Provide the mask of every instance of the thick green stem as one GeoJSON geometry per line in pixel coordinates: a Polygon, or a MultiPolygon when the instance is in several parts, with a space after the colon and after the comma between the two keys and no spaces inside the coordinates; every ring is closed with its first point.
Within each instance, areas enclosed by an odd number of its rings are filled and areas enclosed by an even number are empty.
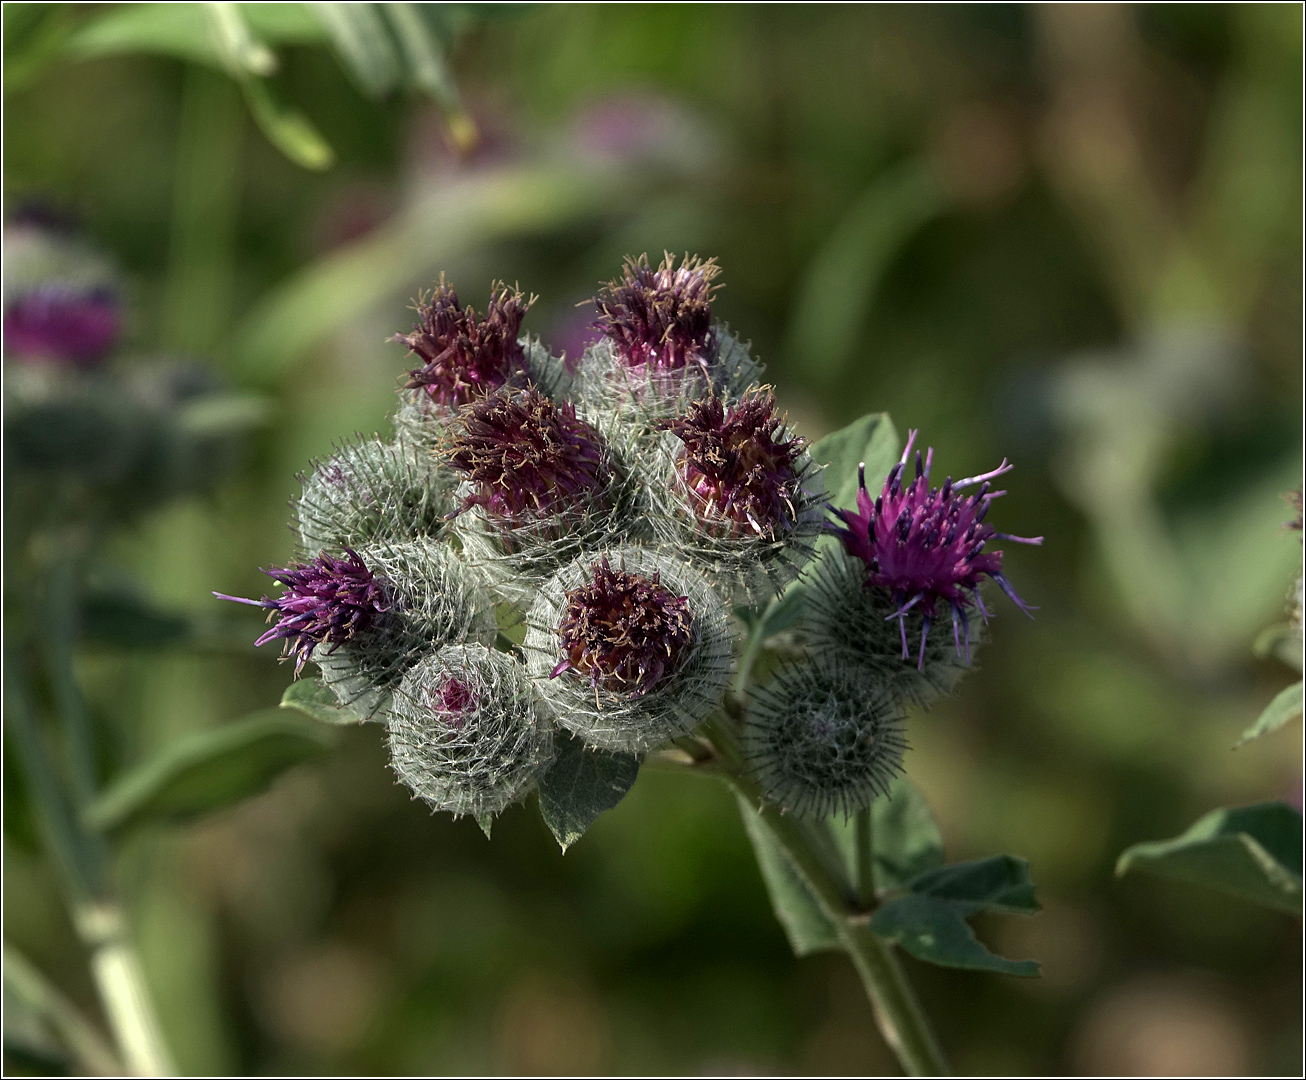
{"type": "MultiPolygon", "coordinates": [[[[889,947],[870,931],[866,914],[850,910],[850,901],[858,904],[858,897],[848,897],[848,887],[831,871],[814,846],[809,833],[791,815],[785,815],[764,799],[760,789],[743,768],[732,731],[723,723],[709,727],[721,761],[720,775],[752,806],[782,852],[805,883],[827,919],[834,926],[866,989],[881,1033],[909,1076],[948,1075],[948,1066],[918,1000],[889,947]]],[[[869,859],[870,829],[865,830],[866,855],[869,859]]]]}

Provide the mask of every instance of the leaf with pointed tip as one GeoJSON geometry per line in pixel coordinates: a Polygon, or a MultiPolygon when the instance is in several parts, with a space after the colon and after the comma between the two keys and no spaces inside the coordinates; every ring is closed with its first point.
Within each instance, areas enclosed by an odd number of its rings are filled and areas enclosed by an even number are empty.
{"type": "Polygon", "coordinates": [[[268,80],[246,76],[238,81],[252,115],[265,136],[284,154],[301,167],[316,171],[327,169],[335,160],[334,151],[310,120],[299,110],[286,104],[268,80]]]}
{"type": "Polygon", "coordinates": [[[1039,975],[1039,963],[1029,960],[1015,961],[992,954],[976,937],[956,903],[932,895],[912,893],[888,902],[877,910],[870,920],[870,929],[881,937],[898,944],[917,959],[942,966],[1033,977],[1039,975]]]}
{"type": "Polygon", "coordinates": [[[309,6],[319,16],[337,53],[360,88],[367,96],[380,97],[398,85],[402,75],[400,59],[377,4],[366,3],[314,2],[309,6]]]}
{"type": "Polygon", "coordinates": [[[1028,862],[1010,855],[1000,855],[985,859],[939,867],[925,872],[913,878],[909,884],[911,892],[953,902],[966,914],[983,909],[1021,914],[1033,914],[1042,909],[1034,895],[1034,885],[1030,879],[1028,862]]]}
{"type": "Polygon", "coordinates": [[[1218,889],[1274,908],[1295,913],[1302,912],[1302,814],[1283,802],[1268,802],[1240,808],[1222,808],[1208,813],[1181,835],[1171,840],[1135,844],[1121,854],[1115,871],[1119,876],[1135,868],[1218,889]]]}
{"type": "Polygon", "coordinates": [[[640,761],[637,755],[617,753],[586,747],[579,738],[559,737],[557,756],[541,780],[539,787],[539,803],[543,819],[564,852],[579,839],[601,814],[616,806],[626,794],[638,776],[640,761]]]}
{"type": "Polygon", "coordinates": [[[291,683],[283,694],[279,708],[293,710],[323,722],[336,725],[361,723],[363,718],[348,708],[341,706],[335,694],[318,680],[311,678],[302,678],[291,683]]]}
{"type": "Polygon", "coordinates": [[[243,719],[190,733],[169,743],[145,761],[118,777],[85,808],[82,818],[90,828],[110,833],[145,820],[180,821],[223,808],[261,791],[285,770],[332,747],[335,734],[317,722],[294,717],[274,708],[243,719]]]}
{"type": "Polygon", "coordinates": [[[1255,722],[1245,730],[1239,741],[1239,745],[1282,726],[1291,719],[1303,714],[1303,683],[1299,681],[1281,691],[1266,707],[1255,722]]]}
{"type": "Polygon", "coordinates": [[[864,463],[868,489],[876,493],[901,452],[896,429],[887,413],[874,413],[866,415],[818,441],[811,449],[812,460],[825,466],[825,485],[831,505],[842,508],[854,508],[858,487],[859,464],[864,463]]]}
{"type": "Polygon", "coordinates": [[[788,860],[777,846],[752,805],[741,795],[738,799],[741,816],[776,916],[795,954],[800,957],[819,951],[843,948],[837,931],[788,860]]]}

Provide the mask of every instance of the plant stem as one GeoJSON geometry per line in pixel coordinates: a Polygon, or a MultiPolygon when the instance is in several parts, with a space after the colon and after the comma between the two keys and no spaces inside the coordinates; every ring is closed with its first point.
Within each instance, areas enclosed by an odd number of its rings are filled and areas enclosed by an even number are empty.
{"type": "MultiPolygon", "coordinates": [[[[818,854],[807,833],[792,816],[785,815],[763,798],[761,790],[743,768],[733,733],[722,723],[713,723],[708,726],[721,759],[720,774],[735,791],[755,807],[764,826],[809,889],[825,917],[833,924],[863,983],[883,1037],[910,1076],[948,1075],[949,1069],[927,1019],[891,949],[869,929],[867,914],[851,911],[847,891],[818,854]]],[[[866,858],[870,858],[870,828],[865,829],[866,858]]]]}
{"type": "Polygon", "coordinates": [[[122,1060],[133,1075],[166,1076],[175,1074],[118,902],[112,895],[107,872],[107,854],[103,839],[87,830],[63,787],[60,776],[43,739],[32,694],[26,654],[13,647],[5,649],[5,680],[6,716],[13,732],[44,844],[61,878],[76,930],[90,951],[89,964],[122,1060]]]}
{"type": "Polygon", "coordinates": [[[863,912],[872,910],[876,899],[874,877],[873,848],[873,826],[870,806],[856,813],[855,822],[855,881],[858,894],[859,906],[863,912]]]}

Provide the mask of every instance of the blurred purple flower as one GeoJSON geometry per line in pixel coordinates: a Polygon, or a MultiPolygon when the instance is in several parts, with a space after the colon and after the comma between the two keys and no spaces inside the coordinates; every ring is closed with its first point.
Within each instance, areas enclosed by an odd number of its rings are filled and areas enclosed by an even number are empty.
{"type": "Polygon", "coordinates": [[[682,369],[691,363],[706,365],[715,358],[716,342],[711,323],[711,301],[716,288],[711,284],[720,271],[715,261],[686,256],[678,268],[669,252],[655,271],[650,266],[646,255],[626,259],[622,277],[607,284],[593,300],[600,314],[594,325],[613,343],[614,352],[628,367],[647,367],[660,372],[682,369]]]}
{"type": "Polygon", "coordinates": [[[344,558],[337,558],[325,553],[300,566],[267,569],[263,571],[287,590],[278,598],[247,599],[214,592],[217,598],[269,609],[268,621],[276,623],[255,641],[256,647],[277,639],[285,639],[284,658],[295,657],[295,677],[299,676],[316,645],[329,642],[333,650],[373,627],[391,608],[386,582],[375,577],[354,550],[346,549],[344,558]]]}
{"type": "Polygon", "coordinates": [[[591,581],[567,593],[563,622],[556,628],[564,657],[550,673],[553,678],[570,669],[588,677],[597,694],[598,687],[639,697],[654,687],[664,676],[675,669],[691,641],[692,614],[686,597],[677,597],[661,583],[656,571],[651,578],[611,567],[606,556],[593,564],[591,581]]]}
{"type": "Polygon", "coordinates": [[[6,305],[3,316],[4,346],[6,353],[32,360],[60,363],[83,368],[95,366],[106,357],[118,341],[122,326],[120,303],[112,290],[103,287],[81,288],[73,285],[51,282],[22,293],[6,305]]]}
{"type": "Polygon", "coordinates": [[[419,321],[410,335],[397,334],[391,339],[406,345],[423,360],[423,365],[410,371],[406,389],[421,389],[446,408],[457,409],[475,397],[495,390],[525,369],[526,363],[518,337],[523,319],[534,299],[501,283],[495,284],[484,316],[460,305],[456,293],[442,275],[431,296],[418,298],[419,321]]]}
{"type": "Polygon", "coordinates": [[[552,352],[563,357],[566,370],[575,373],[586,348],[600,340],[603,335],[595,328],[592,302],[587,301],[555,320],[547,337],[552,352]]]}
{"type": "Polygon", "coordinates": [[[622,93],[583,105],[571,118],[567,135],[568,146],[573,154],[596,163],[623,166],[666,166],[692,170],[703,166],[714,158],[714,140],[694,115],[672,99],[645,93],[622,93]]]}
{"type": "Polygon", "coordinates": [[[991,501],[1006,492],[990,492],[990,481],[1013,468],[1004,460],[996,470],[954,483],[949,477],[939,490],[928,487],[933,451],[930,447],[923,462],[919,450],[916,454],[916,478],[904,487],[904,471],[918,432],[912,429],[900,462],[889,472],[881,492],[873,501],[865,486],[865,465],[860,468],[857,511],[830,509],[847,527],[834,529],[849,553],[867,564],[866,586],[887,589],[898,608],[889,618],[899,619],[904,659],[909,657],[904,616],[918,606],[924,618],[918,665],[923,667],[926,641],[940,602],[950,607],[956,650],[961,655],[963,632],[967,662],[970,654],[968,607],[973,603],[986,620],[988,616],[978,590],[983,576],[991,578],[1024,613],[1031,613],[1002,572],[1002,551],[984,552],[985,543],[994,539],[1039,545],[1044,538],[1024,538],[1000,533],[984,523],[991,501]],[[968,497],[958,493],[976,483],[981,487],[968,497]]]}
{"type": "Polygon", "coordinates": [[[783,438],[783,418],[776,415],[775,395],[767,388],[758,388],[727,409],[716,396],[691,403],[686,415],[661,422],[659,426],[674,433],[685,445],[677,467],[697,503],[698,514],[709,522],[726,521],[735,535],[757,534],[773,538],[791,528],[797,515],[794,504],[800,480],[794,464],[806,445],[802,437],[783,438]]]}
{"type": "Polygon", "coordinates": [[[463,508],[479,505],[494,517],[513,521],[601,503],[611,479],[601,438],[592,426],[577,416],[571,402],[556,403],[532,388],[519,391],[503,391],[475,402],[460,418],[447,443],[450,463],[476,486],[463,508]]]}

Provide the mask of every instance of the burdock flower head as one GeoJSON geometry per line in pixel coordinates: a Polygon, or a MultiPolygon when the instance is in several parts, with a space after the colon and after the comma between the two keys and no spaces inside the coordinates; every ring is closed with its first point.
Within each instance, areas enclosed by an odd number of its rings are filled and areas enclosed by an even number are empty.
{"type": "Polygon", "coordinates": [[[534,299],[501,283],[494,285],[485,315],[461,306],[456,293],[442,275],[432,294],[419,299],[417,309],[419,321],[410,335],[396,334],[393,339],[404,344],[422,359],[422,365],[410,371],[406,389],[422,389],[430,399],[449,410],[456,410],[476,397],[499,388],[526,370],[526,359],[518,337],[524,316],[534,299]]]}
{"type": "Polygon", "coordinates": [[[3,331],[6,352],[25,358],[84,368],[93,367],[106,357],[118,341],[122,326],[121,308],[116,292],[105,286],[84,287],[52,281],[19,295],[6,305],[3,317],[3,331]]]}
{"type": "Polygon", "coordinates": [[[797,518],[801,477],[797,463],[807,443],[803,438],[786,436],[783,417],[777,416],[775,397],[766,387],[750,392],[742,401],[728,407],[716,395],[691,403],[685,415],[660,422],[658,426],[675,434],[684,445],[677,466],[699,518],[711,531],[722,531],[727,535],[756,535],[774,539],[791,529],[797,518]]]}
{"type": "Polygon", "coordinates": [[[651,268],[646,255],[626,260],[622,276],[601,289],[593,300],[600,313],[595,325],[612,343],[615,355],[629,368],[648,368],[659,372],[676,371],[692,364],[705,365],[715,359],[716,345],[712,328],[711,303],[716,288],[712,283],[720,271],[715,261],[686,257],[678,268],[669,252],[656,270],[651,268]]]}
{"type": "Polygon", "coordinates": [[[511,524],[526,519],[538,519],[563,511],[603,508],[613,478],[602,438],[590,424],[579,418],[570,402],[556,403],[533,388],[517,391],[503,390],[474,403],[461,417],[446,441],[447,461],[468,479],[473,489],[463,507],[481,506],[486,516],[511,524]]]}
{"type": "Polygon", "coordinates": [[[219,598],[269,609],[268,621],[275,624],[254,642],[258,647],[272,640],[285,639],[284,656],[295,656],[295,676],[299,675],[317,645],[326,644],[333,649],[354,641],[358,635],[374,627],[392,608],[385,581],[375,576],[357,553],[347,549],[343,558],[322,553],[303,565],[262,571],[286,589],[280,597],[255,600],[214,593],[219,598]]]}
{"type": "Polygon", "coordinates": [[[651,689],[670,671],[675,670],[691,640],[691,615],[687,596],[677,596],[662,584],[657,570],[649,576],[612,568],[606,556],[594,564],[590,580],[567,592],[564,619],[557,628],[562,658],[549,675],[552,679],[571,669],[586,677],[597,691],[599,687],[640,697],[651,689]]]}
{"type": "Polygon", "coordinates": [[[984,522],[992,500],[1006,493],[990,490],[990,482],[1013,468],[1004,460],[996,470],[955,482],[949,477],[938,490],[928,486],[933,450],[915,454],[915,479],[904,484],[905,470],[918,432],[912,430],[900,461],[890,470],[880,494],[873,500],[865,485],[864,465],[861,471],[856,510],[834,510],[846,527],[835,529],[848,553],[865,564],[865,586],[888,591],[895,609],[887,618],[898,620],[904,659],[909,655],[905,619],[912,609],[920,610],[923,619],[917,667],[924,668],[929,630],[941,604],[950,609],[955,650],[969,659],[970,637],[967,609],[973,604],[988,619],[978,588],[986,575],[1026,614],[1031,613],[1002,572],[1002,551],[984,551],[986,543],[994,539],[1041,545],[1043,537],[1024,538],[998,532],[984,522]],[[967,496],[960,492],[977,485],[978,489],[967,496]]]}

